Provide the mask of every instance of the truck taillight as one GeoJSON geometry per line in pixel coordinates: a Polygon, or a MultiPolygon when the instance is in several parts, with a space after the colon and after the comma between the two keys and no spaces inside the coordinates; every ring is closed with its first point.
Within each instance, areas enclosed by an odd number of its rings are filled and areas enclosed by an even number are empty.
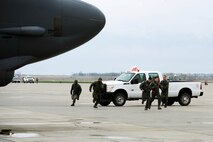
{"type": "Polygon", "coordinates": [[[200,86],[200,90],[202,90],[203,89],[202,84],[201,82],[200,86]]]}

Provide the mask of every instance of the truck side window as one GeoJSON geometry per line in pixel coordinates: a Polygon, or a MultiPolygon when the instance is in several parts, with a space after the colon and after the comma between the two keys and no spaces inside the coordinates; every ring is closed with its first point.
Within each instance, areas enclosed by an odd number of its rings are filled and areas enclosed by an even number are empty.
{"type": "Polygon", "coordinates": [[[146,75],[144,73],[140,73],[141,81],[141,82],[146,81],[146,75]]]}
{"type": "Polygon", "coordinates": [[[156,77],[159,77],[158,73],[149,73],[149,77],[153,78],[152,79],[156,77]]]}
{"type": "Polygon", "coordinates": [[[132,79],[131,84],[137,84],[142,82],[141,76],[138,74],[132,79]]]}

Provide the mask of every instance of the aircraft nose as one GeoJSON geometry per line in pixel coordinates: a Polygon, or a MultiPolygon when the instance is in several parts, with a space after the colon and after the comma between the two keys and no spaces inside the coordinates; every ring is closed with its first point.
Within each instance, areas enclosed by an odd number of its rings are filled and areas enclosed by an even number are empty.
{"type": "Polygon", "coordinates": [[[92,17],[89,19],[91,23],[91,25],[90,25],[93,30],[94,28],[94,31],[100,32],[103,28],[105,26],[106,20],[104,14],[98,9],[94,7],[93,11],[94,10],[95,11],[92,17]]]}
{"type": "Polygon", "coordinates": [[[79,36],[80,35],[83,37],[90,39],[96,35],[102,30],[105,25],[106,21],[104,14],[97,8],[96,7],[86,3],[82,1],[79,1],[75,0],[71,1],[65,0],[64,3],[62,10],[63,8],[63,22],[64,26],[63,29],[63,34],[66,36],[73,35],[75,34],[79,36]]]}
{"type": "Polygon", "coordinates": [[[106,21],[104,14],[98,9],[95,7],[93,7],[91,11],[92,15],[91,13],[91,16],[89,20],[91,20],[92,23],[93,21],[93,25],[92,26],[96,27],[98,29],[102,30],[105,25],[106,21]]]}

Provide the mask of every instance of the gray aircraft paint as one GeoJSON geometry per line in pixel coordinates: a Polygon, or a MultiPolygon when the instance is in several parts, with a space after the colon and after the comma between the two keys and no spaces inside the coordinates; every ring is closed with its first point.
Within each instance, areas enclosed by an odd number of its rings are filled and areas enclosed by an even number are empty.
{"type": "Polygon", "coordinates": [[[95,7],[91,5],[81,1],[75,0],[26,0],[1,0],[0,3],[0,86],[4,86],[11,82],[15,70],[19,68],[28,64],[50,58],[73,49],[83,44],[91,39],[99,33],[103,28],[105,24],[105,17],[101,11],[95,7]]]}

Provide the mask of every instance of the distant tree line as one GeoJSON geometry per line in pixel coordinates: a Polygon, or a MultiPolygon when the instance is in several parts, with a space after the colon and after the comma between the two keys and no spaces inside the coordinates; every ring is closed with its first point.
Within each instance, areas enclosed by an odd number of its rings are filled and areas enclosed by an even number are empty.
{"type": "Polygon", "coordinates": [[[199,73],[201,74],[197,73],[193,74],[188,73],[190,74],[178,73],[166,73],[167,77],[168,75],[170,80],[174,80],[177,81],[175,80],[188,81],[213,81],[213,74],[205,74],[199,73]]]}
{"type": "MultiPolygon", "coordinates": [[[[177,81],[213,81],[213,74],[194,73],[193,74],[189,73],[163,73],[167,75],[170,80],[177,81]]],[[[120,75],[123,72],[119,73],[113,73],[115,72],[109,73],[86,73],[78,72],[80,73],[75,73],[71,75],[74,77],[98,77],[109,78],[111,79],[116,77],[120,75]]]]}
{"type": "Polygon", "coordinates": [[[121,74],[122,73],[86,73],[78,72],[80,73],[75,73],[71,75],[74,76],[92,76],[96,77],[107,76],[117,76],[121,74]]]}

